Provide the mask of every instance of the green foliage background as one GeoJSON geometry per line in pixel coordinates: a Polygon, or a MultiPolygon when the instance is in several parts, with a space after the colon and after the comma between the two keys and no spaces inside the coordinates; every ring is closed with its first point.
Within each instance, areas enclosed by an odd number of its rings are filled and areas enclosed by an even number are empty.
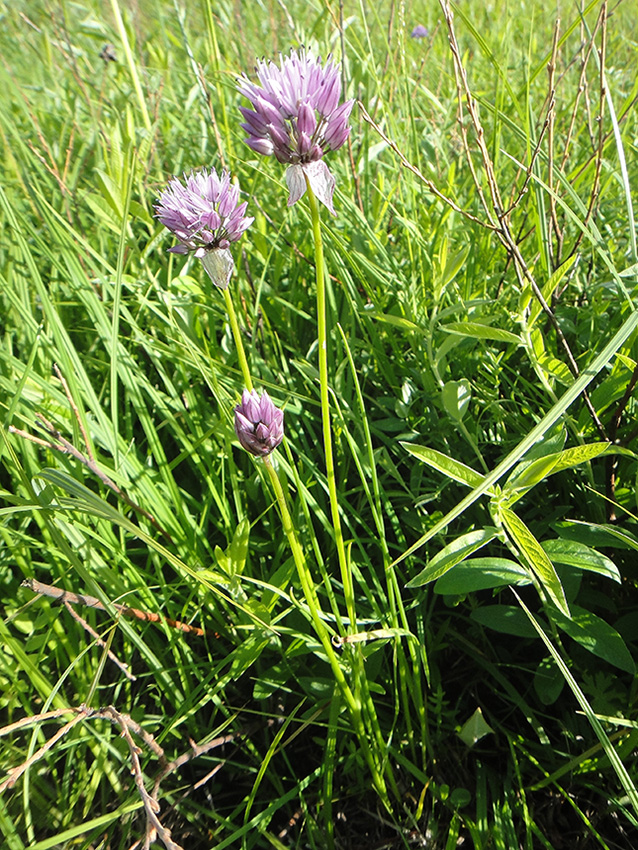
{"type": "MultiPolygon", "coordinates": [[[[636,15],[627,1],[608,7],[605,35],[597,24],[603,3],[459,3],[455,8],[456,35],[517,244],[556,317],[582,374],[606,351],[588,392],[603,433],[579,396],[568,410],[558,402],[574,382],[556,331],[485,219],[479,189],[490,190],[466,109],[459,125],[457,84],[442,8],[435,2],[350,2],[52,3],[0,2],[0,293],[1,533],[0,710],[3,726],[59,707],[113,705],[153,735],[170,760],[189,750],[189,743],[232,737],[163,780],[160,818],[182,847],[434,847],[583,847],[632,847],[636,826],[636,618],[635,293],[638,262],[632,200],[636,179],[636,15]],[[200,166],[228,167],[238,179],[256,222],[235,249],[238,273],[231,282],[255,382],[286,408],[286,441],[276,458],[329,628],[344,635],[345,602],[336,564],[321,446],[312,235],[305,201],[287,209],[283,169],[273,160],[256,158],[243,142],[235,80],[255,63],[301,44],[342,60],[346,89],[411,164],[454,204],[439,200],[354,106],[350,144],[331,157],[338,216],[323,219],[329,286],[331,386],[342,520],[355,584],[357,631],[373,633],[342,648],[340,659],[371,726],[376,715],[381,735],[369,745],[396,782],[385,802],[372,788],[364,755],[311,624],[264,470],[238,448],[231,416],[243,383],[223,303],[197,262],[165,253],[172,239],[153,218],[153,202],[170,177],[200,166]],[[130,681],[66,609],[20,585],[25,577],[98,598],[108,610],[77,609],[136,678],[130,681]],[[471,488],[520,446],[529,450],[515,470],[442,524],[471,488]],[[128,495],[124,500],[78,459],[24,436],[51,442],[40,415],[128,495]],[[116,602],[203,628],[204,637],[117,614],[116,602]],[[537,440],[528,436],[558,400],[556,422],[537,440]],[[547,69],[558,19],[553,113],[547,69]],[[571,619],[551,603],[563,588],[571,619]],[[422,41],[409,37],[417,22],[430,30],[422,41]]],[[[130,753],[116,726],[100,717],[77,725],[0,795],[0,828],[7,848],[127,848],[145,833],[145,818],[130,772],[130,753]]],[[[22,727],[0,738],[4,773],[30,759],[61,724],[22,727]]],[[[140,743],[147,788],[158,771],[157,754],[140,743]]]]}

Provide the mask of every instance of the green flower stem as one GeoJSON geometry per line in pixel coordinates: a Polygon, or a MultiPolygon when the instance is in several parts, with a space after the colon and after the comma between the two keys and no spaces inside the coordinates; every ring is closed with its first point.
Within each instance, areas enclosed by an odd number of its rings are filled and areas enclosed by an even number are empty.
{"type": "Polygon", "coordinates": [[[252,379],[243,345],[241,333],[229,288],[229,286],[223,290],[226,307],[233,335],[246,389],[251,393],[253,389],[252,379]]]}
{"type": "Polygon", "coordinates": [[[306,176],[307,192],[310,208],[314,242],[316,275],[318,337],[320,390],[325,460],[332,521],[347,609],[351,627],[356,632],[356,618],[352,577],[345,550],[340,520],[334,463],[328,381],[328,350],[326,306],[325,268],[319,208],[316,197],[306,176]]]}
{"type": "Polygon", "coordinates": [[[361,703],[354,695],[346,680],[345,675],[336,654],[327,628],[320,615],[320,607],[313,582],[287,506],[285,495],[278,475],[271,462],[270,457],[266,456],[263,461],[276,497],[283,526],[294,560],[304,595],[316,634],[320,641],[334,675],[338,687],[349,710],[353,725],[368,764],[374,784],[385,803],[389,806],[389,799],[384,777],[372,754],[366,732],[361,703]]]}

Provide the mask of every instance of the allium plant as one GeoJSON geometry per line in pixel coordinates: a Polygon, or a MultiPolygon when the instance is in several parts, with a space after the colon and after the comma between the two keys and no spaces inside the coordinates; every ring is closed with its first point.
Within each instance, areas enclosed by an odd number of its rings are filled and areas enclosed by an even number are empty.
{"type": "Polygon", "coordinates": [[[283,419],[283,411],[274,404],[265,390],[261,396],[254,390],[243,390],[241,403],[235,407],[235,431],[242,447],[255,456],[262,457],[269,455],[281,442],[284,434],[283,419]]]}
{"type": "Polygon", "coordinates": [[[260,85],[256,85],[243,76],[237,89],[251,102],[252,108],[240,107],[245,121],[241,126],[249,134],[245,141],[252,149],[261,154],[275,156],[278,161],[289,165],[286,176],[289,193],[288,205],[292,205],[304,195],[307,181],[318,199],[334,214],[333,199],[335,180],[323,159],[326,153],[340,148],[348,137],[350,130],[348,123],[354,100],[339,104],[341,93],[340,69],[330,57],[324,66],[320,60],[302,49],[291,51],[289,56],[280,56],[280,63],[260,61],[256,69],[260,85]]]}
{"type": "Polygon", "coordinates": [[[332,440],[328,378],[328,329],[326,305],[326,273],[318,201],[322,202],[334,215],[333,200],[335,181],[323,159],[326,152],[338,150],[349,136],[350,130],[348,123],[354,100],[340,104],[341,88],[339,69],[330,56],[324,66],[321,59],[302,49],[280,57],[279,65],[264,61],[259,62],[256,69],[260,85],[253,84],[244,74],[238,85],[239,92],[250,100],[252,108],[240,107],[246,123],[241,125],[249,134],[245,142],[254,150],[265,155],[274,155],[280,162],[289,164],[286,175],[289,192],[288,205],[292,205],[307,192],[314,240],[317,310],[319,376],[326,471],[334,533],[351,627],[356,628],[352,579],[341,528],[332,440]]]}
{"type": "Polygon", "coordinates": [[[155,205],[156,217],[179,239],[179,244],[168,249],[171,253],[185,254],[192,253],[201,260],[213,283],[221,289],[227,288],[235,264],[229,249],[230,242],[237,241],[255,219],[245,215],[247,203],[239,203],[239,186],[231,184],[229,171],[223,170],[220,175],[213,168],[184,175],[185,183],[176,177],[172,178],[155,205]]]}

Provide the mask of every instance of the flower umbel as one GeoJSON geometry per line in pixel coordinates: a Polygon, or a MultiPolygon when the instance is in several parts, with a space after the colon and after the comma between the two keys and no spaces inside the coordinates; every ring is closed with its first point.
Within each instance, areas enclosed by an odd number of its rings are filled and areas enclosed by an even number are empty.
{"type": "Polygon", "coordinates": [[[215,284],[222,289],[227,288],[234,266],[232,256],[228,250],[230,243],[238,240],[255,218],[245,216],[247,202],[239,204],[239,186],[231,184],[229,171],[223,170],[220,175],[212,168],[184,175],[184,184],[179,178],[173,177],[155,205],[156,217],[179,239],[179,244],[168,249],[172,253],[184,254],[192,253],[202,261],[207,272],[215,284]]]}
{"type": "Polygon", "coordinates": [[[262,457],[270,454],[282,441],[284,433],[283,420],[283,410],[277,408],[265,390],[261,396],[254,390],[250,392],[243,390],[241,403],[235,407],[235,431],[242,447],[255,456],[262,457]]]}
{"type": "Polygon", "coordinates": [[[420,40],[428,37],[429,32],[427,28],[421,24],[417,24],[413,29],[410,34],[412,39],[420,40]]]}
{"type": "Polygon", "coordinates": [[[290,56],[280,56],[279,67],[273,62],[259,61],[256,70],[260,85],[253,84],[244,75],[237,89],[251,102],[252,108],[239,107],[246,122],[240,126],[249,134],[245,142],[256,152],[266,155],[273,155],[281,162],[289,165],[286,175],[290,195],[287,205],[292,205],[302,197],[306,190],[306,178],[317,198],[334,214],[332,200],[335,184],[334,178],[322,158],[326,152],[340,148],[348,137],[350,130],[348,122],[354,101],[350,100],[339,105],[341,94],[340,70],[330,56],[325,65],[303,49],[299,51],[291,50],[290,56]]]}

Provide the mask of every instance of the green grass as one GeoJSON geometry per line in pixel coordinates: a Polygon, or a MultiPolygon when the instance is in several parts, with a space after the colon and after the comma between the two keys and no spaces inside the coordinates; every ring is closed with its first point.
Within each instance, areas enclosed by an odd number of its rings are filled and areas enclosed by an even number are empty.
{"type": "Polygon", "coordinates": [[[0,726],[23,722],[0,736],[0,783],[21,764],[27,768],[0,796],[2,847],[125,849],[151,835],[122,722],[132,728],[146,790],[159,798],[159,822],[182,848],[455,848],[632,848],[638,820],[637,712],[638,600],[635,400],[638,258],[632,205],[636,183],[636,21],[632,3],[602,4],[463,3],[455,7],[454,30],[476,112],[474,124],[440,4],[362,3],[286,2],[112,3],[0,2],[0,536],[0,726]],[[330,396],[338,504],[346,557],[339,564],[323,450],[312,218],[306,199],[288,209],[283,166],[255,155],[243,142],[236,76],[301,43],[342,61],[347,95],[360,101],[353,111],[350,142],[327,160],[337,180],[336,219],[321,213],[327,279],[330,396]],[[224,301],[197,261],[166,253],[173,240],[154,218],[153,203],[171,176],[202,166],[229,167],[256,222],[233,249],[238,268],[230,285],[254,382],[285,407],[286,439],[274,458],[312,588],[301,583],[267,470],[238,447],[231,416],[244,384],[224,301]],[[21,585],[26,578],[98,599],[105,610],[75,604],[92,633],[64,606],[21,585]],[[122,604],[159,616],[159,622],[123,615],[122,604]],[[427,39],[409,37],[417,22],[429,27],[427,39]],[[74,445],[77,456],[54,449],[62,437],[74,445]],[[78,721],[41,753],[48,740],[74,718],[78,721]],[[166,618],[205,632],[175,629],[166,618]],[[99,56],[110,43],[116,62],[99,56]]]}

